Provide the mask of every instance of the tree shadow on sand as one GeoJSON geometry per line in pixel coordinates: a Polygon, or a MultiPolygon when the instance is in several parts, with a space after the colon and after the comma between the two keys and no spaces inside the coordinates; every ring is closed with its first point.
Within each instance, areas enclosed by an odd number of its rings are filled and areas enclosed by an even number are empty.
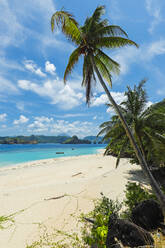
{"type": "Polygon", "coordinates": [[[140,169],[130,169],[127,173],[127,175],[125,175],[125,179],[126,177],[127,179],[128,180],[141,183],[141,184],[148,185],[147,179],[144,174],[142,170],[140,169]]]}

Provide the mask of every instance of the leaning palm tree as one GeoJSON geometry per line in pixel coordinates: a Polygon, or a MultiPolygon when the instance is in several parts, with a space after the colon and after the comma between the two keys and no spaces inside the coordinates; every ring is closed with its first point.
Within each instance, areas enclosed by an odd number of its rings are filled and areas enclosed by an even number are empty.
{"type": "Polygon", "coordinates": [[[129,39],[125,31],[119,26],[109,24],[107,19],[101,20],[101,17],[104,13],[105,8],[106,7],[102,6],[97,7],[92,16],[87,18],[83,26],[80,26],[76,20],[74,19],[73,15],[66,11],[62,10],[54,13],[51,19],[51,27],[53,32],[55,26],[60,27],[62,31],[70,41],[72,41],[77,47],[70,56],[64,75],[64,81],[65,83],[67,78],[82,55],[84,59],[83,68],[83,78],[82,85],[86,87],[86,100],[89,105],[91,94],[91,89],[93,85],[93,81],[96,81],[95,74],[96,74],[110,102],[113,106],[120,119],[133,147],[138,158],[140,164],[159,200],[165,212],[165,197],[161,191],[157,183],[153,177],[139,148],[136,143],[131,131],[126,122],[118,106],[111,95],[109,90],[103,79],[104,78],[111,87],[112,85],[112,80],[111,73],[113,72],[117,74],[119,73],[119,64],[103,52],[104,48],[108,49],[117,48],[123,47],[129,45],[139,47],[136,43],[129,39]]]}
{"type": "MultiPolygon", "coordinates": [[[[136,84],[133,89],[127,87],[128,90],[125,92],[126,100],[118,106],[120,109],[133,133],[137,143],[145,159],[149,162],[155,163],[158,162],[162,164],[164,163],[165,139],[164,132],[165,134],[165,116],[164,112],[165,108],[165,100],[159,103],[153,104],[150,107],[146,108],[147,101],[147,97],[145,89],[143,87],[146,81],[142,80],[137,87],[136,84]]],[[[110,121],[105,122],[100,125],[101,130],[98,135],[104,135],[103,140],[110,141],[106,149],[105,154],[113,153],[115,155],[119,154],[115,165],[118,166],[121,156],[126,155],[134,158],[134,155],[129,143],[129,140],[118,116],[114,114],[110,121]]],[[[110,106],[108,103],[108,106],[112,107],[114,106],[110,106]]]]}

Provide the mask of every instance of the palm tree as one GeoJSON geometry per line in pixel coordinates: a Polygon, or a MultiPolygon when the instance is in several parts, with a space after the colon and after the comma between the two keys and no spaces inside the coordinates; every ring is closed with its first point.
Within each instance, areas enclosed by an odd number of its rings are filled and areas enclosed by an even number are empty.
{"type": "MultiPolygon", "coordinates": [[[[146,91],[142,88],[147,80],[142,80],[136,88],[136,84],[133,90],[129,87],[126,88],[129,89],[125,92],[126,100],[119,105],[119,107],[123,114],[133,133],[136,140],[145,159],[149,162],[153,162],[158,161],[159,163],[164,162],[165,138],[164,134],[165,130],[165,117],[164,113],[165,107],[165,100],[160,103],[153,104],[146,109],[147,98],[146,91]],[[154,156],[154,161],[152,160],[154,156]],[[156,156],[158,159],[156,160],[156,156]],[[161,155],[160,150],[162,153],[161,155]]],[[[104,135],[104,140],[110,140],[105,152],[107,154],[112,151],[113,151],[115,155],[118,154],[118,158],[116,164],[118,166],[120,158],[122,155],[122,153],[127,154],[131,157],[133,155],[130,146],[128,138],[118,116],[114,115],[110,121],[105,122],[100,126],[101,130],[98,135],[104,135]]]]}
{"type": "Polygon", "coordinates": [[[111,95],[109,90],[103,79],[104,78],[112,87],[111,72],[118,74],[119,72],[119,64],[108,56],[103,52],[103,48],[110,49],[123,47],[127,45],[131,45],[138,47],[136,43],[129,39],[126,33],[120,26],[110,25],[109,24],[107,19],[101,20],[101,16],[104,14],[105,6],[98,6],[94,12],[92,16],[87,18],[83,26],[79,26],[78,22],[74,19],[73,15],[66,11],[62,10],[54,13],[51,19],[51,27],[53,32],[55,26],[60,27],[62,31],[70,41],[72,41],[77,47],[70,56],[64,75],[64,82],[66,82],[67,77],[72,71],[75,65],[82,55],[84,57],[83,70],[83,78],[82,85],[86,87],[86,100],[89,105],[91,94],[91,90],[93,81],[96,81],[95,72],[110,102],[113,106],[121,121],[126,132],[135,151],[137,157],[141,166],[149,181],[165,212],[165,196],[161,191],[157,183],[153,177],[141,152],[133,136],[131,131],[126,122],[118,106],[111,95]]]}

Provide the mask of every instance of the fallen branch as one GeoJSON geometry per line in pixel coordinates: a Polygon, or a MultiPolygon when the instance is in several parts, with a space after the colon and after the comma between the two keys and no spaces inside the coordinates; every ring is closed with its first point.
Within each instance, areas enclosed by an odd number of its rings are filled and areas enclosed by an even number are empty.
{"type": "Polygon", "coordinates": [[[77,176],[81,174],[82,174],[82,172],[78,172],[80,173],[77,173],[71,176],[73,177],[77,176]]]}
{"type": "Polygon", "coordinates": [[[50,200],[55,200],[60,199],[66,196],[67,195],[63,195],[55,197],[45,199],[43,199],[47,201],[50,200]]]}

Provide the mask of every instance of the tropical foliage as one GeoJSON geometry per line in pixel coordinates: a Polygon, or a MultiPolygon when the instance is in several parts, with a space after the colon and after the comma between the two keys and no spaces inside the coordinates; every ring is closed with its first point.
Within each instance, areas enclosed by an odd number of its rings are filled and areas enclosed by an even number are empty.
{"type": "Polygon", "coordinates": [[[80,26],[76,20],[74,19],[73,15],[63,10],[57,12],[52,16],[51,23],[52,31],[54,30],[55,26],[60,27],[62,31],[70,41],[71,40],[77,47],[70,56],[64,75],[65,83],[67,78],[74,68],[76,64],[79,60],[82,55],[84,57],[83,70],[83,78],[82,85],[86,87],[86,99],[88,104],[90,101],[92,85],[96,79],[94,73],[94,69],[93,65],[91,61],[91,57],[93,56],[94,61],[102,77],[112,86],[111,73],[119,74],[119,64],[103,52],[103,48],[108,48],[112,49],[122,47],[128,45],[132,45],[137,46],[137,44],[128,38],[126,33],[120,26],[114,25],[109,25],[108,21],[107,19],[101,20],[101,16],[104,14],[105,8],[104,6],[97,7],[92,16],[87,18],[83,26],[80,26]]]}
{"type": "Polygon", "coordinates": [[[114,100],[108,88],[103,79],[112,86],[111,73],[119,73],[119,64],[104,53],[102,49],[107,48],[112,49],[122,47],[128,45],[133,45],[138,47],[136,43],[129,39],[126,33],[120,26],[110,25],[109,24],[107,19],[102,20],[101,18],[104,13],[105,7],[103,6],[98,6],[91,17],[86,18],[84,25],[81,27],[71,14],[63,10],[54,13],[51,19],[51,23],[52,31],[54,30],[55,26],[60,27],[62,31],[70,41],[71,40],[77,47],[70,56],[64,75],[64,83],[81,56],[85,57],[84,58],[83,67],[83,76],[82,85],[86,87],[86,101],[89,105],[90,102],[92,85],[93,85],[93,81],[96,81],[95,72],[110,102],[113,106],[120,119],[138,159],[143,171],[148,178],[151,186],[155,192],[165,212],[165,197],[156,181],[152,175],[149,169],[145,159],[141,151],[138,146],[134,137],[118,106],[114,100]]]}
{"type": "MultiPolygon", "coordinates": [[[[122,112],[134,135],[143,155],[147,161],[150,166],[152,165],[163,166],[165,165],[165,159],[164,155],[165,149],[165,100],[147,107],[147,96],[146,91],[144,88],[145,80],[142,80],[137,87],[136,84],[133,89],[127,86],[127,91],[125,92],[126,100],[119,105],[120,109],[122,112]]],[[[135,155],[134,151],[130,145],[129,140],[123,127],[117,115],[113,115],[110,121],[105,122],[100,126],[101,130],[99,134],[100,135],[104,134],[104,140],[110,140],[106,150],[105,154],[113,154],[118,156],[116,166],[118,166],[120,157],[124,156],[133,158],[132,162],[138,162],[135,155]]]]}

